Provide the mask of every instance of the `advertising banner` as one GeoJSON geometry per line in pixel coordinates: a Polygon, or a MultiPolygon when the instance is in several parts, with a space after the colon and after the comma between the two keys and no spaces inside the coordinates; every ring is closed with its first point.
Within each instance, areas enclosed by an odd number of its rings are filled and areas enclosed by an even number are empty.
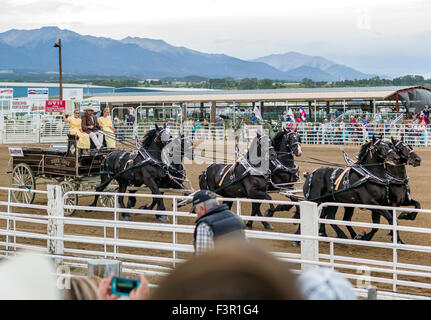
{"type": "Polygon", "coordinates": [[[244,136],[246,139],[253,138],[255,137],[257,132],[261,132],[262,134],[262,129],[263,129],[262,125],[244,125],[244,136]]]}
{"type": "Polygon", "coordinates": [[[0,88],[0,100],[8,100],[13,99],[13,88],[0,88]]]}
{"type": "Polygon", "coordinates": [[[34,99],[42,99],[47,100],[49,97],[49,89],[47,88],[28,88],[28,97],[34,99]]]}
{"type": "Polygon", "coordinates": [[[46,100],[45,111],[46,112],[64,112],[65,110],[66,105],[65,100],[46,100]]]}
{"type": "Polygon", "coordinates": [[[67,101],[70,100],[78,101],[82,101],[83,99],[83,89],[81,88],[64,88],[63,91],[63,99],[67,101]]]}
{"type": "Polygon", "coordinates": [[[25,100],[13,100],[12,103],[11,108],[11,112],[28,112],[30,111],[30,107],[27,101],[25,100]]]}

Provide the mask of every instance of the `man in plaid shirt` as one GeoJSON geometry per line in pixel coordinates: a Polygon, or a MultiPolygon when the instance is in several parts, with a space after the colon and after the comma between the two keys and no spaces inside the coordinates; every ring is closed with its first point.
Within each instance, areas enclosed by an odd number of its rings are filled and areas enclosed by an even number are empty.
{"type": "Polygon", "coordinates": [[[191,212],[196,213],[198,217],[194,234],[194,244],[196,256],[206,251],[214,248],[214,240],[220,237],[226,237],[231,236],[245,238],[244,231],[244,225],[243,220],[229,210],[227,204],[219,204],[216,198],[216,194],[208,190],[200,190],[194,194],[191,212]]]}

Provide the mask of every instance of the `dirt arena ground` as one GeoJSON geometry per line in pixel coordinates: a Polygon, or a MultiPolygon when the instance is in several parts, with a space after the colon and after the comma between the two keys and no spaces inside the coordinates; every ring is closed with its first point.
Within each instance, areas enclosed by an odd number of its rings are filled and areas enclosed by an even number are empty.
{"type": "MultiPolygon", "coordinates": [[[[429,182],[431,178],[431,149],[421,148],[414,149],[422,159],[421,167],[408,167],[407,171],[410,178],[411,196],[419,201],[424,209],[431,209],[431,199],[429,195],[429,182]]],[[[393,261],[393,250],[385,248],[372,248],[360,246],[335,245],[335,254],[350,257],[371,258],[386,261],[393,261]]],[[[339,146],[317,145],[303,145],[303,156],[296,160],[313,161],[309,157],[318,158],[329,162],[343,163],[343,157],[339,146]]],[[[144,231],[120,229],[120,237],[124,239],[145,240],[155,240],[170,243],[172,239],[172,234],[167,232],[144,231]]],[[[431,266],[431,254],[404,250],[398,252],[398,261],[405,263],[431,266]]],[[[10,176],[7,172],[9,157],[7,145],[0,145],[0,186],[6,187],[10,186],[10,176]]],[[[401,232],[401,237],[406,244],[417,245],[429,245],[431,241],[431,236],[424,234],[401,232]]],[[[263,245],[272,251],[287,252],[299,252],[299,248],[293,247],[289,241],[259,241],[263,245]]],[[[103,235],[103,229],[68,225],[65,229],[65,234],[96,235],[103,235]]],[[[431,228],[431,214],[419,214],[414,221],[399,220],[399,225],[431,228]]],[[[208,164],[186,164],[187,174],[196,190],[198,187],[198,177],[208,164]]],[[[121,248],[120,252],[124,253],[146,255],[154,255],[171,257],[172,253],[159,250],[121,248]]],[[[91,212],[78,211],[73,216],[100,219],[111,219],[113,214],[100,212],[91,212]]],[[[46,232],[46,228],[40,225],[18,222],[16,229],[46,232]]],[[[276,232],[294,233],[297,227],[290,224],[273,223],[276,232]]],[[[364,210],[356,210],[353,220],[371,222],[371,212],[364,210]]],[[[374,237],[372,241],[390,242],[390,237],[385,231],[379,230],[374,237]]],[[[320,165],[297,162],[300,168],[300,172],[311,171],[320,165]]],[[[178,242],[186,244],[192,244],[192,234],[182,234],[178,236],[178,242]]],[[[154,216],[140,216],[134,215],[132,221],[155,222],[154,216]]],[[[343,146],[344,149],[353,159],[360,147],[350,146],[343,146]]],[[[431,290],[406,288],[408,292],[431,295],[431,290]]],[[[277,212],[275,217],[292,217],[294,208],[288,212],[277,212]]],[[[38,241],[20,238],[19,243],[38,243],[45,246],[45,241],[38,241]]],[[[323,242],[319,247],[320,253],[329,253],[329,245],[323,242]]],[[[178,222],[194,225],[194,218],[180,218],[178,222]]],[[[66,247],[84,250],[83,246],[75,243],[65,243],[66,247]]],[[[416,277],[399,276],[398,279],[413,281],[424,280],[416,277]]],[[[85,249],[104,250],[102,245],[86,245],[85,249]]],[[[288,200],[283,196],[272,192],[271,197],[276,200],[288,200]]],[[[242,205],[243,214],[249,214],[251,210],[251,205],[242,205]]],[[[37,195],[34,204],[44,204],[45,199],[37,195]]],[[[0,200],[8,200],[6,191],[0,191],[0,200]]],[[[254,230],[263,230],[262,224],[254,222],[254,230]]],[[[86,204],[90,203],[90,198],[81,198],[79,204],[86,204]]],[[[149,204],[150,200],[139,200],[136,208],[144,203],[149,204]]],[[[37,210],[31,210],[15,209],[16,212],[37,212],[37,210]]],[[[329,236],[336,236],[331,227],[327,226],[329,236]]],[[[342,219],[343,210],[338,210],[337,219],[342,219]]],[[[378,288],[392,289],[390,285],[378,285],[378,288]]],[[[384,273],[372,273],[372,276],[385,277],[384,273]]],[[[5,228],[5,221],[0,219],[0,228],[5,228]]],[[[191,254],[180,254],[179,258],[188,258],[191,254]]],[[[171,201],[166,201],[167,209],[172,208],[171,201]]],[[[266,211],[267,205],[262,205],[262,212],[266,211]]],[[[158,278],[153,276],[151,282],[157,282],[158,278]]],[[[113,230],[108,228],[108,235],[112,234],[113,230]]],[[[181,210],[188,211],[189,205],[181,210]]],[[[354,228],[359,233],[363,232],[358,228],[354,228]]],[[[237,210],[234,203],[233,211],[237,210]]],[[[381,223],[387,223],[383,218],[381,223]]],[[[346,228],[341,228],[348,234],[346,228]]],[[[398,289],[403,291],[402,286],[398,289]]],[[[39,188],[44,189],[44,185],[39,188]]]]}

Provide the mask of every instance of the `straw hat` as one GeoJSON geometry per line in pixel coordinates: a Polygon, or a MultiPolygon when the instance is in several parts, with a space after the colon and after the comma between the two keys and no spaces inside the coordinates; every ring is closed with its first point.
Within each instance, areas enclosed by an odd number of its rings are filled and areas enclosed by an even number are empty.
{"type": "Polygon", "coordinates": [[[93,107],[92,106],[88,106],[83,110],[86,111],[94,111],[93,107]]]}

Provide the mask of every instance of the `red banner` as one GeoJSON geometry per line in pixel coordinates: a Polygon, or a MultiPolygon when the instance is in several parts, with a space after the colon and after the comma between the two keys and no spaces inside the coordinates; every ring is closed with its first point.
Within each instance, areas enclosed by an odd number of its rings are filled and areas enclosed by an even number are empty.
{"type": "Polygon", "coordinates": [[[45,111],[46,112],[61,112],[65,111],[65,107],[66,105],[65,100],[46,100],[45,111]]]}

